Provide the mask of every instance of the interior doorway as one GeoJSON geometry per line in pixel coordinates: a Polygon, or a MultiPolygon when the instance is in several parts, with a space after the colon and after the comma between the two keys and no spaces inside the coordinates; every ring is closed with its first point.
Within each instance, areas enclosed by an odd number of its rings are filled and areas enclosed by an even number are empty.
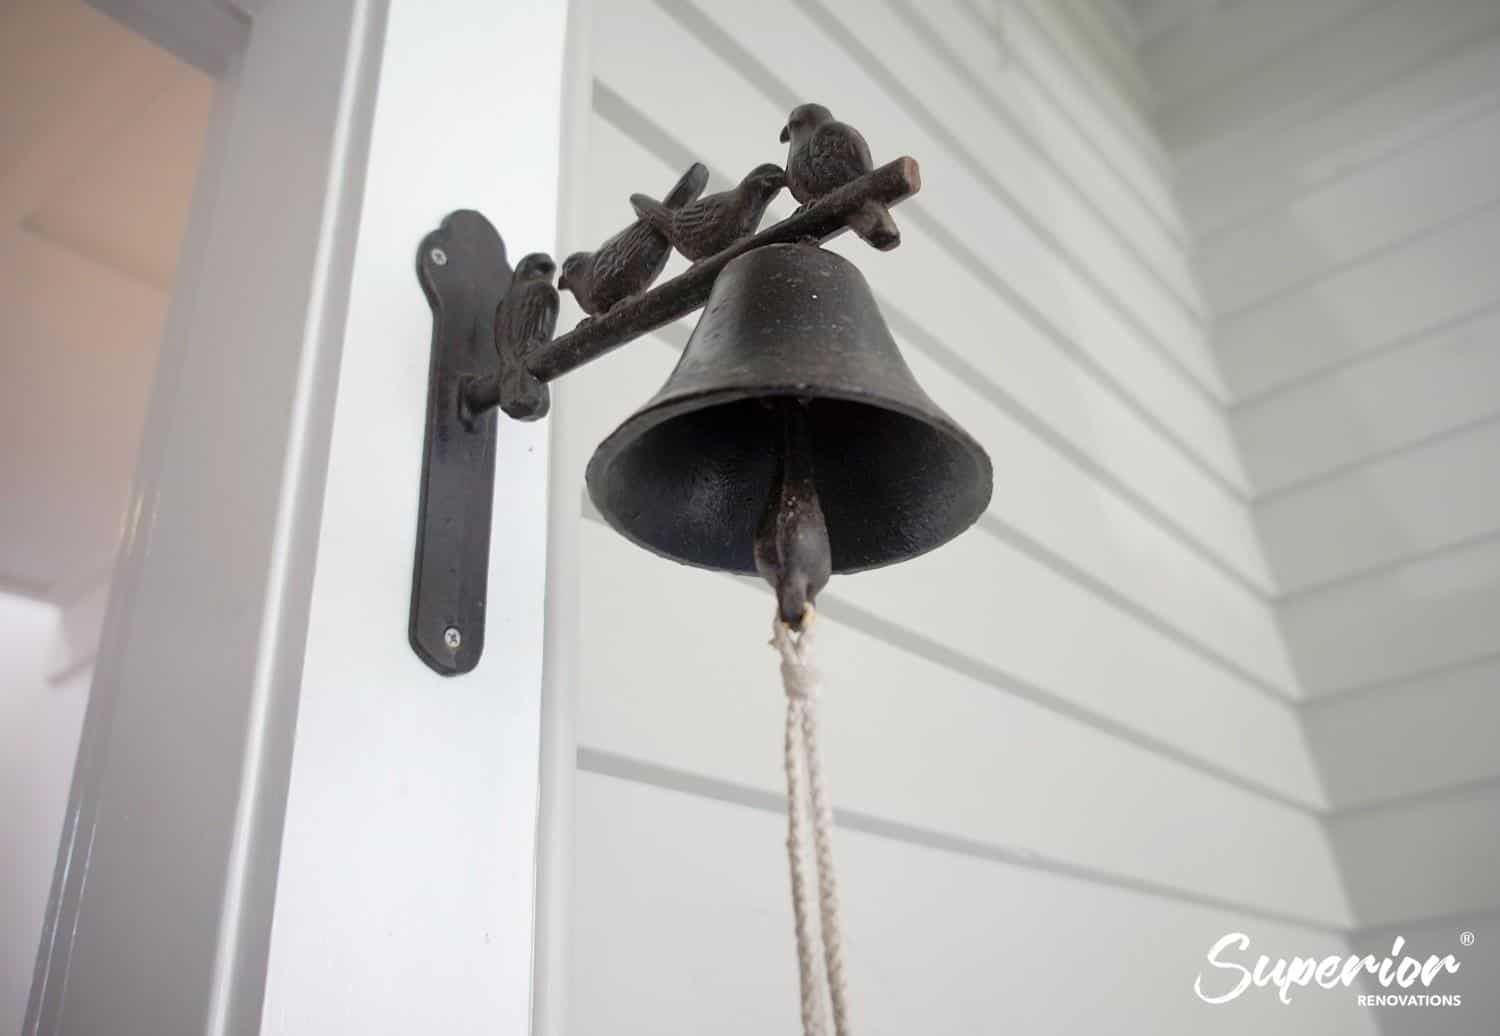
{"type": "Polygon", "coordinates": [[[166,316],[215,91],[215,80],[80,0],[23,0],[0,8],[0,297],[0,832],[0,940],[0,1031],[17,1031],[26,1009],[115,556],[121,537],[166,316]]]}

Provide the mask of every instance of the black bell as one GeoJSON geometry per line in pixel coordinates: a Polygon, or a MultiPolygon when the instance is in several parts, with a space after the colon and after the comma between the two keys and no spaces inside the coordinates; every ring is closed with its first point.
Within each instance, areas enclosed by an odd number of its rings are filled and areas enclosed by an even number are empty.
{"type": "Polygon", "coordinates": [[[735,259],[717,276],[708,302],[677,366],[659,393],[599,445],[588,465],[586,479],[591,500],[608,523],[630,540],[660,555],[694,566],[740,573],[756,572],[755,541],[769,503],[791,464],[809,472],[821,504],[834,573],[850,572],[902,561],[938,547],[969,527],[986,508],[992,492],[992,465],[982,447],[924,394],[903,360],[862,275],[851,262],[811,244],[760,247],[735,259]],[[797,401],[794,436],[787,418],[792,401],[797,401]]]}

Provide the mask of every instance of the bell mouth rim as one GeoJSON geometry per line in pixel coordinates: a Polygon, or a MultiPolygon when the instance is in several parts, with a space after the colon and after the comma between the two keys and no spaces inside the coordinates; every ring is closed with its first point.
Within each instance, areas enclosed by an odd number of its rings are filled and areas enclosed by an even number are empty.
{"type": "Polygon", "coordinates": [[[621,455],[619,439],[628,428],[635,439],[678,417],[727,404],[749,400],[794,398],[858,403],[885,410],[939,430],[956,442],[974,463],[980,477],[973,493],[974,505],[950,531],[914,552],[894,555],[868,564],[833,566],[835,576],[870,571],[918,558],[943,546],[970,530],[987,511],[993,495],[993,463],[982,445],[938,407],[925,410],[885,396],[822,384],[812,394],[807,384],[787,383],[748,389],[731,386],[687,393],[657,402],[627,418],[597,445],[585,468],[585,483],[590,503],[609,527],[633,544],[657,556],[700,570],[756,575],[753,564],[735,568],[695,561],[665,551],[637,536],[602,503],[597,489],[610,465],[621,455]]]}

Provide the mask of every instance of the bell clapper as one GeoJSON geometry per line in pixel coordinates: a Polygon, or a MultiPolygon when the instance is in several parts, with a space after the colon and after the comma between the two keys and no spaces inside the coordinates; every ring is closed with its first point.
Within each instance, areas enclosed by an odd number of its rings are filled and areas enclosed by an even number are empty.
{"type": "Polygon", "coordinates": [[[831,576],[831,554],[827,526],[816,489],[806,417],[806,403],[791,397],[768,401],[777,424],[780,441],[779,468],[753,543],[756,569],[776,593],[781,621],[794,630],[801,630],[816,597],[831,576]]]}

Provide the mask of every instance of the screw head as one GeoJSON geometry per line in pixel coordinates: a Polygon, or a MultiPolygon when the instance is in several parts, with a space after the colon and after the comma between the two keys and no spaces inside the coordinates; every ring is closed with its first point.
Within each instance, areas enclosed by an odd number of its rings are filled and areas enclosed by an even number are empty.
{"type": "Polygon", "coordinates": [[[443,636],[444,642],[447,647],[452,650],[456,650],[461,646],[462,640],[461,630],[451,626],[445,629],[443,636]]]}
{"type": "Polygon", "coordinates": [[[446,253],[443,249],[434,247],[430,250],[429,255],[430,259],[435,265],[440,266],[446,265],[448,258],[446,253]]]}

